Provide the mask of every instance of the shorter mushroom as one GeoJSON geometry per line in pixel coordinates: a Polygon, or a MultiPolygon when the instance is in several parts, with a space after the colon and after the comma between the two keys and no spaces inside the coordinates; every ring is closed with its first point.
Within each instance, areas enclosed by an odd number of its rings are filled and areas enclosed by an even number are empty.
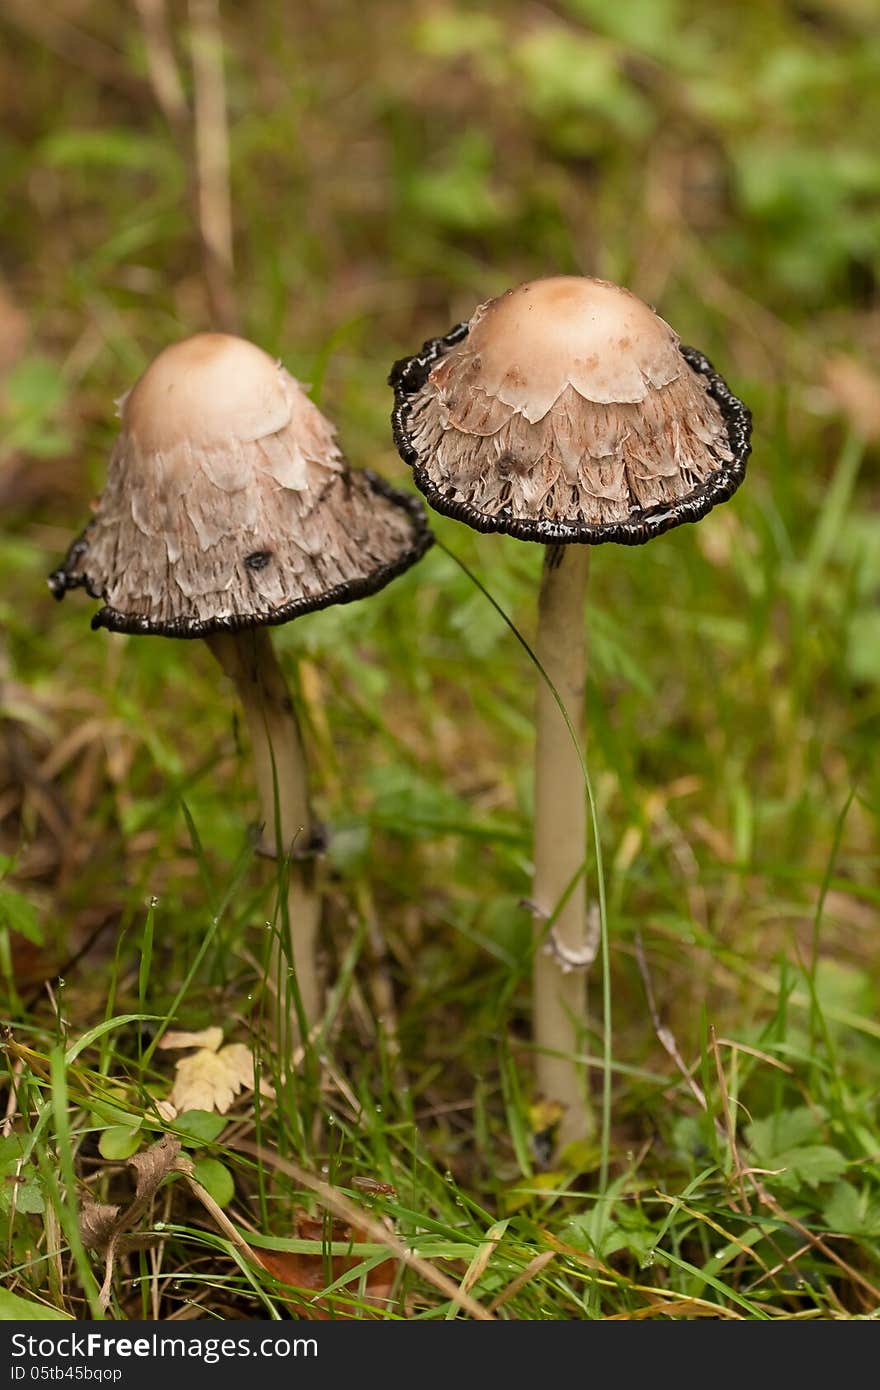
{"type": "MultiPolygon", "coordinates": [[[[500,532],[547,546],[538,607],[536,654],[583,745],[586,650],[583,613],[588,573],[586,546],[612,542],[637,546],[681,524],[698,520],[732,495],[743,479],[750,446],[750,414],[700,352],[682,345],[671,327],[631,292],[602,280],[557,276],[527,283],[479,306],[471,319],[394,366],[390,380],[396,394],[392,428],[399,451],[433,508],[482,532],[500,532]]],[[[583,1070],[576,1060],[585,1014],[584,972],[595,955],[596,942],[582,882],[586,851],[586,809],[581,763],[548,685],[540,680],[537,695],[533,904],[535,917],[534,1028],[538,1090],[563,1106],[560,1140],[578,1137],[589,1127],[583,1070]]]]}
{"type": "Polygon", "coordinates": [[[294,378],[260,348],[237,337],[210,333],[195,336],[162,350],[120,404],[122,428],[110,460],[107,482],[92,519],[48,582],[57,599],[79,585],[104,603],[91,625],[125,633],[204,639],[241,697],[253,750],[267,850],[290,856],[288,915],[290,937],[273,969],[278,998],[285,999],[286,956],[290,956],[304,1020],[311,1026],[321,1013],[321,992],[315,956],[321,901],[315,885],[316,832],[310,805],[306,762],[297,714],[266,629],[321,608],[373,594],[420,559],[433,541],[420,503],[370,472],[351,470],[339,450],[333,428],[294,378]]]}

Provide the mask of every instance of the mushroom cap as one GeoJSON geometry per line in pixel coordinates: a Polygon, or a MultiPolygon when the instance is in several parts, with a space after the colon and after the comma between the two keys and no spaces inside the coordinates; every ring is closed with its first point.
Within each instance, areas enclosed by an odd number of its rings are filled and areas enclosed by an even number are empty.
{"type": "Polygon", "coordinates": [[[374,593],[419,559],[433,542],[420,503],[367,470],[351,470],[339,450],[333,427],[281,365],[252,343],[223,334],[200,334],[163,350],[120,403],[121,430],[110,459],[107,482],[92,519],[48,582],[57,598],[78,585],[105,603],[91,625],[120,631],[189,637],[285,622],[303,613],[374,593]]]}
{"type": "Polygon", "coordinates": [[[163,348],[119,404],[124,427],[146,452],[172,451],[183,437],[195,444],[214,448],[230,438],[246,443],[277,432],[289,421],[290,411],[288,396],[276,362],[259,347],[239,337],[218,333],[201,333],[163,348]]]}
{"type": "Polygon", "coordinates": [[[749,448],[750,414],[699,352],[682,346],[670,326],[627,289],[585,277],[554,277],[524,284],[478,307],[469,323],[425,344],[421,352],[394,365],[390,380],[395,392],[393,423],[396,445],[432,506],[483,531],[503,531],[533,541],[638,544],[685,521],[695,521],[736,490],[744,475],[749,448]]]}
{"type": "MultiPolygon", "coordinates": [[[[467,350],[472,360],[479,357],[479,367],[471,366],[473,385],[520,412],[531,424],[543,419],[568,384],[586,401],[603,404],[642,401],[652,388],[665,386],[681,373],[677,339],[670,327],[630,291],[602,280],[565,275],[526,283],[479,307],[470,322],[467,350]]],[[[442,381],[442,370],[438,368],[434,379],[442,381]]]]}

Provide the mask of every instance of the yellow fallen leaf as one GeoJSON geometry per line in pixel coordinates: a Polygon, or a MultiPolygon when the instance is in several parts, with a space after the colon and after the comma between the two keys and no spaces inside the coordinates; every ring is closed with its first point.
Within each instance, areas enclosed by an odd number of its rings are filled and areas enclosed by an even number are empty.
{"type": "Polygon", "coordinates": [[[215,1051],[205,1047],[178,1062],[170,1100],[179,1112],[195,1109],[227,1113],[236,1097],[242,1089],[254,1087],[254,1060],[250,1051],[244,1044],[234,1043],[215,1051]]]}

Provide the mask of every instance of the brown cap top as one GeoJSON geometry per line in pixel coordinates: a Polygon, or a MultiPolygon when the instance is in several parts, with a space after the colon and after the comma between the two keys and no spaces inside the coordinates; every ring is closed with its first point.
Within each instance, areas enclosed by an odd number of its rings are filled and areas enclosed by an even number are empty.
{"type": "Polygon", "coordinates": [[[184,438],[194,447],[214,448],[231,438],[244,443],[276,433],[290,422],[291,405],[279,365],[260,348],[244,339],[218,333],[202,333],[164,348],[118,405],[125,429],[143,450],[157,453],[176,449],[184,438]]]}
{"type": "MultiPolygon", "coordinates": [[[[459,350],[460,358],[467,359],[471,382],[479,390],[518,411],[532,424],[542,419],[569,385],[586,401],[594,403],[641,402],[653,388],[665,386],[682,372],[677,338],[668,325],[631,292],[606,282],[579,277],[554,277],[524,284],[479,307],[470,322],[467,341],[459,350]]],[[[438,387],[451,379],[468,379],[452,369],[448,359],[432,373],[438,387]]]]}
{"type": "Polygon", "coordinates": [[[375,592],[421,557],[432,541],[418,500],[396,491],[370,472],[350,470],[337,445],[333,428],[285,369],[255,345],[224,334],[201,334],[163,350],[120,404],[122,429],[111,456],[107,483],[92,520],[49,582],[57,598],[80,584],[107,605],[93,618],[93,627],[185,637],[285,622],[301,613],[375,592]]]}
{"type": "Polygon", "coordinates": [[[731,495],[743,478],[749,447],[749,414],[702,355],[681,345],[673,330],[636,296],[603,280],[558,276],[525,284],[479,307],[468,324],[425,344],[421,353],[397,363],[391,377],[396,399],[393,421],[396,443],[432,506],[481,530],[500,530],[530,540],[639,543],[684,521],[694,520],[731,495]]]}

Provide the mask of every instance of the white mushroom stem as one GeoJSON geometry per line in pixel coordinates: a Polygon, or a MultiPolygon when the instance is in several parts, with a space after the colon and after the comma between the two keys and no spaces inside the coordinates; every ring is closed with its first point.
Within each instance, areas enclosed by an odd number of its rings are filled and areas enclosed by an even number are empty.
{"type": "Polygon", "coordinates": [[[269,984],[275,993],[279,1056],[287,1056],[290,1041],[299,1034],[298,1015],[288,973],[291,965],[306,1024],[311,1027],[320,1017],[322,1001],[316,958],[316,946],[321,904],[315,881],[315,862],[311,851],[313,824],[309,801],[307,764],[297,714],[267,629],[255,628],[235,634],[215,634],[206,639],[215,658],[235,686],[243,707],[251,742],[264,827],[263,840],[266,848],[289,856],[288,909],[289,943],[280,943],[274,954],[269,984]]]}
{"type": "MultiPolygon", "coordinates": [[[[586,850],[587,810],[582,766],[569,731],[549,684],[539,677],[536,718],[534,865],[535,950],[533,988],[537,1091],[545,1100],[558,1102],[564,1108],[557,1137],[560,1145],[586,1135],[592,1127],[585,1068],[573,1059],[582,1047],[586,1015],[585,969],[596,949],[591,941],[583,869],[586,850]]],[[[575,544],[547,549],[539,599],[536,653],[567,714],[582,748],[584,739],[584,692],[586,672],[585,602],[589,560],[588,548],[575,544]]]]}

